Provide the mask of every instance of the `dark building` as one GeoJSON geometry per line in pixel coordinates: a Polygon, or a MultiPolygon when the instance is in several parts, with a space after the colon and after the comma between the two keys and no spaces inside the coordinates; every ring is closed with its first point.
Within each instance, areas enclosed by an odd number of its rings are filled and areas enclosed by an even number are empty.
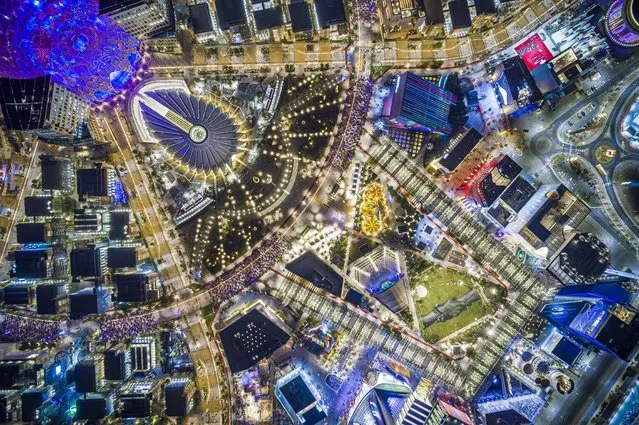
{"type": "Polygon", "coordinates": [[[189,10],[191,22],[194,34],[203,34],[212,32],[214,28],[208,3],[199,3],[201,4],[190,5],[189,10]]]}
{"type": "Polygon", "coordinates": [[[89,395],[88,397],[80,398],[76,401],[76,418],[79,420],[99,420],[107,416],[107,400],[101,395],[89,395]]]}
{"type": "Polygon", "coordinates": [[[173,34],[175,30],[174,13],[171,0],[99,0],[99,13],[107,16],[131,35],[141,40],[147,39],[154,36],[161,36],[164,34],[173,34]]]}
{"type": "Polygon", "coordinates": [[[288,5],[288,7],[292,29],[294,33],[301,32],[306,32],[311,31],[313,27],[310,10],[307,2],[303,0],[295,0],[288,5]]]}
{"type": "Polygon", "coordinates": [[[148,276],[141,274],[112,274],[112,281],[117,290],[116,299],[119,302],[147,302],[147,294],[148,276]]]}
{"type": "Polygon", "coordinates": [[[98,167],[87,169],[77,169],[77,193],[81,198],[86,196],[95,197],[105,197],[110,195],[109,182],[109,174],[107,169],[98,166],[98,167]]]}
{"type": "Polygon", "coordinates": [[[48,196],[28,196],[24,198],[25,216],[34,217],[45,216],[49,216],[53,215],[52,206],[52,198],[48,196]]]}
{"type": "Polygon", "coordinates": [[[288,382],[280,387],[279,391],[290,405],[295,413],[299,413],[317,401],[301,376],[297,376],[288,382]]]}
{"type": "Polygon", "coordinates": [[[73,231],[77,233],[94,232],[98,232],[101,228],[101,222],[99,214],[93,211],[88,211],[84,209],[74,209],[73,226],[73,231]]]}
{"type": "Polygon", "coordinates": [[[577,228],[590,212],[590,208],[561,184],[543,185],[519,212],[517,221],[512,224],[508,229],[516,232],[535,249],[548,248],[547,258],[552,258],[553,254],[565,244],[565,228],[577,228]]]}
{"type": "Polygon", "coordinates": [[[22,422],[36,422],[38,419],[38,410],[42,405],[46,398],[46,389],[28,389],[24,391],[21,395],[22,413],[22,422]]]}
{"type": "Polygon", "coordinates": [[[54,284],[47,284],[43,285],[38,285],[36,288],[36,298],[37,314],[57,314],[59,310],[59,306],[57,298],[58,296],[58,286],[54,284]]]}
{"type": "Polygon", "coordinates": [[[129,227],[130,216],[129,211],[111,211],[109,214],[110,227],[109,234],[109,240],[122,240],[127,239],[128,235],[129,227]]]}
{"type": "Polygon", "coordinates": [[[165,393],[166,415],[173,417],[182,417],[187,415],[193,407],[194,386],[190,379],[186,378],[181,379],[173,379],[165,386],[165,393]]]}
{"type": "Polygon", "coordinates": [[[69,317],[72,319],[79,319],[87,315],[102,313],[108,309],[110,296],[106,290],[100,289],[88,288],[69,295],[69,317]]]}
{"type": "Polygon", "coordinates": [[[127,352],[119,350],[108,350],[104,352],[104,371],[105,379],[112,380],[126,380],[130,375],[130,370],[127,369],[127,361],[126,359],[128,351],[127,352]]]}
{"type": "Polygon", "coordinates": [[[0,78],[0,104],[6,127],[8,130],[31,131],[44,128],[50,105],[50,75],[31,79],[16,79],[0,78]]]}
{"type": "Polygon", "coordinates": [[[524,178],[518,175],[513,182],[508,186],[501,196],[501,200],[512,210],[517,213],[523,208],[536,192],[535,188],[524,178]]]}
{"type": "Polygon", "coordinates": [[[132,247],[109,247],[107,250],[107,263],[109,268],[129,268],[136,267],[137,261],[136,248],[132,247]]]}
{"type": "Polygon", "coordinates": [[[513,180],[518,176],[522,169],[513,159],[506,155],[502,155],[497,161],[492,161],[485,165],[473,178],[469,184],[470,194],[476,202],[485,207],[490,207],[504,192],[513,180]]]}
{"type": "Polygon", "coordinates": [[[279,27],[283,25],[283,14],[281,6],[273,7],[254,11],[254,20],[258,31],[263,31],[271,28],[275,28],[279,27]]]}
{"type": "Polygon", "coordinates": [[[97,391],[98,382],[103,375],[103,370],[100,370],[100,366],[99,362],[93,359],[82,359],[75,366],[74,372],[75,378],[75,390],[79,393],[89,393],[97,391]]]}
{"type": "Polygon", "coordinates": [[[41,249],[35,250],[24,250],[16,251],[13,253],[15,261],[15,269],[13,273],[14,277],[29,279],[46,278],[48,274],[48,254],[47,250],[41,249]]]}
{"type": "Polygon", "coordinates": [[[451,23],[452,30],[467,29],[471,27],[472,23],[469,6],[467,0],[453,0],[448,2],[448,5],[451,23]]]}
{"type": "Polygon", "coordinates": [[[148,380],[136,380],[126,384],[121,391],[119,399],[121,418],[142,418],[162,413],[155,407],[159,403],[160,395],[158,393],[161,386],[156,382],[148,380]]]}
{"type": "Polygon", "coordinates": [[[316,286],[327,291],[336,296],[342,297],[343,277],[338,273],[329,265],[324,262],[312,252],[308,251],[303,254],[299,257],[286,265],[286,269],[292,273],[310,282],[316,286]]]}
{"type": "Polygon", "coordinates": [[[16,226],[17,237],[17,241],[19,244],[23,244],[42,243],[46,242],[46,227],[44,223],[18,223],[16,226]]]}
{"type": "Polygon", "coordinates": [[[383,111],[383,116],[387,118],[391,126],[425,132],[434,132],[448,135],[453,130],[449,120],[450,109],[456,104],[457,99],[454,94],[410,72],[397,76],[392,92],[385,100],[383,111]]]}
{"type": "Polygon", "coordinates": [[[497,92],[501,103],[511,114],[517,110],[542,99],[542,95],[532,75],[526,66],[522,58],[518,56],[514,56],[507,59],[497,67],[496,72],[499,76],[495,78],[498,86],[497,92]]]}
{"type": "Polygon", "coordinates": [[[451,173],[457,169],[457,168],[479,143],[482,139],[483,135],[473,128],[469,127],[462,130],[453,136],[449,144],[441,158],[439,160],[439,164],[446,172],[451,173]]]}
{"type": "Polygon", "coordinates": [[[417,8],[424,11],[426,16],[426,22],[430,24],[440,24],[445,22],[445,18],[443,8],[443,2],[439,0],[416,0],[417,8]]]}
{"type": "Polygon", "coordinates": [[[313,0],[317,20],[320,28],[325,29],[333,25],[341,24],[346,22],[346,13],[344,7],[343,0],[313,0]]]}
{"type": "Polygon", "coordinates": [[[355,306],[359,306],[362,302],[363,298],[363,294],[351,288],[350,287],[348,291],[344,299],[344,300],[350,303],[355,306]]]}
{"type": "Polygon", "coordinates": [[[247,24],[247,19],[244,8],[243,2],[234,0],[215,0],[216,11],[220,27],[223,30],[227,30],[233,27],[247,24]]]}
{"type": "Polygon", "coordinates": [[[577,233],[561,248],[547,266],[547,270],[564,285],[571,285],[594,284],[610,265],[610,251],[606,245],[591,233],[577,233]]]}
{"type": "Polygon", "coordinates": [[[18,283],[16,284],[10,284],[2,288],[3,300],[6,305],[26,305],[31,304],[32,296],[31,285],[18,283]]]}
{"type": "Polygon", "coordinates": [[[268,317],[263,309],[255,307],[243,315],[236,315],[224,329],[220,331],[220,338],[231,370],[234,374],[254,366],[261,360],[269,356],[275,351],[282,346],[290,339],[290,335],[282,329],[268,317]]]}
{"type": "Polygon", "coordinates": [[[41,180],[42,189],[47,190],[62,190],[68,188],[70,185],[72,177],[72,167],[70,161],[62,160],[57,160],[50,156],[41,156],[41,171],[42,175],[41,180]]]}
{"type": "Polygon", "coordinates": [[[497,8],[494,0],[474,0],[474,4],[477,15],[488,14],[493,14],[497,12],[497,8]]]}
{"type": "Polygon", "coordinates": [[[72,278],[75,280],[81,277],[93,277],[102,275],[100,264],[100,251],[94,246],[90,245],[88,248],[76,248],[72,250],[70,254],[71,272],[72,278]]]}

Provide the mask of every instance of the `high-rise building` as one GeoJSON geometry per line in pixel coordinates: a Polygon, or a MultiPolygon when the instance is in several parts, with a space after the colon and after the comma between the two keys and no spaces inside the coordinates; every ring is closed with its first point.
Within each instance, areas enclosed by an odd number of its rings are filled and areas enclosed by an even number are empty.
{"type": "Polygon", "coordinates": [[[89,126],[90,118],[90,104],[60,85],[52,82],[50,75],[27,79],[16,79],[0,78],[0,105],[7,129],[34,134],[47,141],[58,144],[72,144],[85,143],[92,138],[89,126]]]}
{"type": "Polygon", "coordinates": [[[84,100],[93,102],[106,100],[132,84],[134,76],[140,62],[140,42],[128,34],[108,17],[99,14],[98,0],[5,0],[0,3],[0,48],[0,77],[18,79],[42,77],[49,74],[52,82],[63,87],[84,100]]]}
{"type": "Polygon", "coordinates": [[[422,131],[448,134],[453,130],[449,121],[449,114],[451,106],[455,105],[457,100],[455,95],[441,88],[437,85],[412,73],[408,72],[397,77],[393,91],[385,101],[383,114],[389,121],[390,125],[422,131]]]}
{"type": "Polygon", "coordinates": [[[195,386],[190,378],[174,378],[165,386],[165,396],[166,416],[184,417],[190,412],[193,407],[193,398],[195,390],[195,386]]]}
{"type": "Polygon", "coordinates": [[[171,0],[99,0],[99,14],[108,16],[129,34],[141,40],[144,40],[157,34],[171,30],[174,22],[171,0]]]}
{"type": "Polygon", "coordinates": [[[609,38],[616,44],[622,47],[630,48],[639,46],[639,21],[635,15],[635,7],[634,0],[614,0],[606,13],[604,21],[605,30],[609,38]]]}

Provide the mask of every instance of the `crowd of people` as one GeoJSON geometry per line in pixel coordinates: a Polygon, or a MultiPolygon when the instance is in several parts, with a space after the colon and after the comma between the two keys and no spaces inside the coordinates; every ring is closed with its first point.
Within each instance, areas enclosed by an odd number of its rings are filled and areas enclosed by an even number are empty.
{"type": "Polygon", "coordinates": [[[358,0],[356,3],[355,8],[357,20],[361,22],[372,23],[377,20],[377,6],[375,0],[358,0]]]}
{"type": "Polygon", "coordinates": [[[347,169],[351,162],[358,142],[362,132],[367,116],[369,104],[373,93],[373,83],[367,79],[359,78],[353,85],[344,103],[346,107],[342,120],[338,126],[337,137],[331,146],[331,150],[329,156],[332,166],[339,170],[343,170],[347,169]]]}
{"type": "Polygon", "coordinates": [[[0,339],[7,342],[49,343],[53,343],[60,337],[61,333],[60,323],[56,321],[45,320],[24,316],[19,316],[8,314],[3,316],[0,326],[0,339]]]}
{"type": "Polygon", "coordinates": [[[152,314],[144,314],[118,318],[106,319],[100,322],[101,338],[105,341],[115,341],[134,338],[139,335],[150,333],[156,330],[158,323],[152,314]]]}
{"type": "Polygon", "coordinates": [[[283,256],[291,249],[291,244],[278,235],[274,235],[266,240],[239,264],[232,269],[228,271],[219,278],[209,284],[210,288],[209,293],[214,303],[220,304],[224,301],[233,297],[257,280],[261,276],[268,271],[268,269],[280,261],[283,256]]]}

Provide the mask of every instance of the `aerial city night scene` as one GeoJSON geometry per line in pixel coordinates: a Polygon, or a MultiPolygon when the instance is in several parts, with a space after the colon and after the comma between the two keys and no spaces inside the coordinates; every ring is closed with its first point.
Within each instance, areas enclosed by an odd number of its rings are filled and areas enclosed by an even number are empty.
{"type": "Polygon", "coordinates": [[[639,0],[0,0],[0,424],[87,425],[639,425],[639,0]]]}

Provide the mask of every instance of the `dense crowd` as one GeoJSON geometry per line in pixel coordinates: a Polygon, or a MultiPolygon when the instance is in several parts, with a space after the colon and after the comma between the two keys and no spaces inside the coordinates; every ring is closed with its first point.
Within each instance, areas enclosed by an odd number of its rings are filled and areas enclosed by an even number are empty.
{"type": "Polygon", "coordinates": [[[372,23],[377,20],[377,8],[375,0],[357,0],[355,8],[357,20],[361,22],[372,23]]]}
{"type": "Polygon", "coordinates": [[[157,328],[158,324],[152,314],[146,314],[142,315],[133,316],[111,319],[107,319],[100,322],[101,338],[106,341],[114,341],[134,338],[139,335],[152,332],[157,328]]]}
{"type": "Polygon", "coordinates": [[[51,343],[56,341],[60,336],[61,332],[60,323],[56,321],[43,320],[35,318],[18,316],[9,314],[4,316],[0,326],[0,339],[7,342],[24,342],[51,343]]]}
{"type": "Polygon", "coordinates": [[[213,302],[219,304],[226,300],[231,298],[243,290],[265,273],[285,255],[291,248],[290,243],[277,235],[275,235],[265,241],[237,266],[223,274],[220,278],[210,283],[210,295],[213,302]]]}
{"type": "Polygon", "coordinates": [[[347,109],[343,112],[343,118],[338,127],[337,137],[331,146],[331,150],[329,156],[332,166],[340,170],[346,170],[352,160],[355,149],[361,135],[366,120],[370,102],[373,91],[373,83],[367,79],[360,78],[354,83],[344,103],[347,109]]]}
{"type": "MultiPolygon", "coordinates": [[[[236,295],[254,282],[282,258],[284,254],[291,249],[291,244],[276,235],[267,240],[249,256],[234,268],[223,274],[221,278],[209,283],[209,292],[212,300],[218,304],[236,295]]],[[[135,316],[112,318],[104,320],[100,323],[101,335],[102,339],[107,341],[130,339],[142,334],[153,332],[160,324],[152,314],[144,314],[135,316]]]]}

